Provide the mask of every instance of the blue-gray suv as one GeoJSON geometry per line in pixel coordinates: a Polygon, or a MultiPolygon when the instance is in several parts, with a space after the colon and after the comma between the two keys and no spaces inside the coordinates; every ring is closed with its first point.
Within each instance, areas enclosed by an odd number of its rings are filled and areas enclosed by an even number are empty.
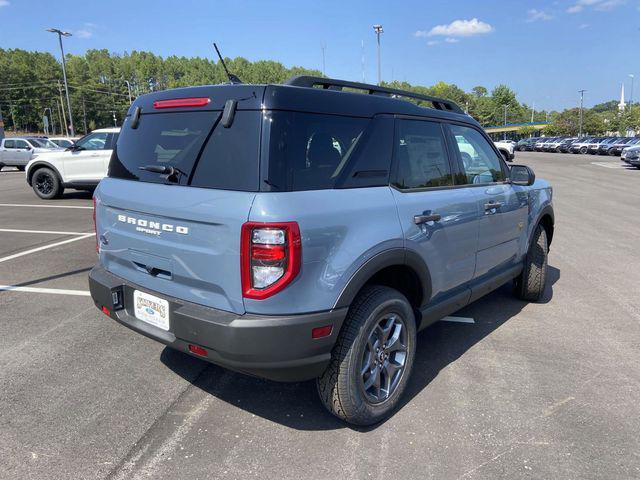
{"type": "Polygon", "coordinates": [[[547,273],[547,256],[554,230],[551,186],[522,164],[508,167],[480,125],[450,101],[377,86],[315,77],[297,77],[281,85],[235,84],[174,89],[141,96],[131,105],[111,159],[107,178],[100,182],[94,197],[99,262],[90,273],[90,292],[98,308],[119,323],[173,348],[234,370],[279,381],[316,380],[320,397],[331,413],[353,424],[371,425],[393,413],[407,385],[416,351],[416,332],[512,280],[518,297],[534,302],[543,296],[547,273]]]}

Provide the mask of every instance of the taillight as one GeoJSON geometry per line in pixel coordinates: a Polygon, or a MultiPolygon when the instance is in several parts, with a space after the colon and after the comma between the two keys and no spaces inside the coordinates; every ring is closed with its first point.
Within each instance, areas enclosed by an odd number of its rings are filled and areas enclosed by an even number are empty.
{"type": "Polygon", "coordinates": [[[301,260],[301,241],[299,228],[297,222],[267,223],[247,222],[242,226],[241,237],[241,276],[243,295],[246,298],[261,300],[271,296],[285,288],[296,277],[300,270],[301,260]]]}
{"type": "Polygon", "coordinates": [[[97,231],[96,218],[96,201],[95,197],[96,196],[92,197],[93,203],[93,223],[94,227],[95,243],[96,252],[99,253],[99,247],[97,231]]]}
{"type": "Polygon", "coordinates": [[[190,107],[200,107],[208,105],[210,102],[210,98],[206,97],[196,97],[192,98],[186,98],[176,99],[160,100],[154,101],[153,105],[155,109],[181,108],[190,107]]]}

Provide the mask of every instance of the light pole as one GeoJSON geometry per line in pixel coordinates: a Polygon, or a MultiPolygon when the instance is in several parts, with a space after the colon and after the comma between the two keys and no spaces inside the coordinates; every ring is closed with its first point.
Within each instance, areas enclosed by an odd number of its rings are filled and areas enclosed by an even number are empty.
{"type": "Polygon", "coordinates": [[[583,120],[583,103],[584,93],[587,91],[583,89],[578,91],[580,94],[580,100],[579,121],[579,138],[583,137],[582,136],[583,120]]]}
{"type": "Polygon", "coordinates": [[[383,32],[384,33],[382,25],[378,24],[377,24],[373,26],[374,32],[376,33],[377,39],[377,52],[378,74],[378,85],[382,84],[381,83],[381,53],[380,36],[383,32]]]}
{"type": "Polygon", "coordinates": [[[629,105],[630,109],[631,109],[633,102],[633,95],[634,79],[634,75],[632,74],[627,75],[631,78],[631,87],[630,94],[629,105]]]}
{"type": "Polygon", "coordinates": [[[68,86],[66,72],[66,67],[65,56],[63,48],[62,38],[63,36],[68,37],[72,35],[71,33],[59,30],[55,28],[51,28],[46,30],[47,31],[58,35],[61,52],[64,84],[69,116],[69,125],[71,136],[75,136],[74,128],[73,123],[71,106],[70,102],[68,86]]]}

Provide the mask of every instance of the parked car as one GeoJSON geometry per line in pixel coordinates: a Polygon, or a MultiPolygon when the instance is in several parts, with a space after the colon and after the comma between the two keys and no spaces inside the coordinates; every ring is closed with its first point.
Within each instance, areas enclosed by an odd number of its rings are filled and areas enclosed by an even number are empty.
{"type": "Polygon", "coordinates": [[[68,148],[73,146],[75,141],[71,138],[67,137],[50,137],[47,139],[57,145],[61,148],[68,148]]]}
{"type": "Polygon", "coordinates": [[[535,143],[534,148],[535,151],[543,151],[544,145],[552,139],[549,137],[544,137],[542,138],[541,138],[535,143]]]}
{"type": "Polygon", "coordinates": [[[107,174],[94,193],[98,262],[89,275],[91,296],[99,310],[125,326],[183,352],[238,371],[281,381],[316,380],[321,401],[332,414],[353,424],[369,425],[387,418],[402,401],[416,353],[416,332],[514,278],[518,297],[532,301],[542,298],[546,282],[547,254],[554,227],[551,186],[523,165],[508,166],[481,126],[451,101],[388,88],[316,77],[297,77],[282,85],[218,85],[159,91],[138,97],[128,111],[107,174]],[[395,97],[420,99],[433,105],[430,109],[395,97]],[[380,94],[373,96],[339,90],[345,88],[380,94]]]}
{"type": "Polygon", "coordinates": [[[543,150],[547,152],[559,152],[558,148],[562,143],[565,138],[566,137],[556,137],[547,142],[543,147],[543,150]]]}
{"type": "MultiPolygon", "coordinates": [[[[60,197],[66,187],[78,190],[93,190],[106,174],[113,147],[117,140],[120,130],[119,128],[106,128],[96,130],[76,141],[72,147],[62,150],[41,154],[27,164],[26,181],[33,189],[37,196],[43,199],[52,199],[60,197]]],[[[170,151],[164,153],[170,156],[170,151]]]]}
{"type": "Polygon", "coordinates": [[[533,147],[534,143],[538,141],[537,137],[533,138],[529,138],[519,140],[514,147],[516,151],[531,151],[533,147]]]}
{"type": "Polygon", "coordinates": [[[599,155],[608,155],[610,149],[613,145],[627,139],[623,137],[610,137],[600,143],[595,153],[599,155]]]}
{"type": "Polygon", "coordinates": [[[562,141],[557,148],[557,151],[561,153],[567,153],[571,150],[570,149],[574,142],[576,142],[578,139],[574,137],[569,137],[571,138],[566,138],[562,140],[562,141]]]}
{"type": "Polygon", "coordinates": [[[601,145],[612,140],[612,137],[600,137],[596,139],[589,143],[588,148],[588,153],[592,155],[598,154],[597,153],[601,145]]]}
{"type": "Polygon", "coordinates": [[[621,154],[621,159],[626,163],[635,167],[640,168],[640,145],[635,146],[631,146],[624,149],[621,154]]]}
{"type": "Polygon", "coordinates": [[[506,162],[511,162],[515,159],[514,147],[514,143],[501,141],[495,141],[494,144],[496,146],[506,162]]]}
{"type": "Polygon", "coordinates": [[[625,140],[621,140],[612,145],[608,152],[610,156],[613,155],[620,156],[623,149],[632,146],[638,145],[640,142],[640,137],[630,137],[625,140]]]}
{"type": "Polygon", "coordinates": [[[24,171],[27,164],[31,159],[42,153],[59,150],[58,146],[49,141],[45,138],[29,137],[13,137],[11,138],[5,138],[0,141],[0,170],[6,166],[13,166],[18,168],[19,170],[24,171]]]}
{"type": "Polygon", "coordinates": [[[584,137],[577,140],[572,144],[570,149],[571,153],[579,153],[584,154],[588,153],[589,144],[594,140],[594,137],[584,137]]]}

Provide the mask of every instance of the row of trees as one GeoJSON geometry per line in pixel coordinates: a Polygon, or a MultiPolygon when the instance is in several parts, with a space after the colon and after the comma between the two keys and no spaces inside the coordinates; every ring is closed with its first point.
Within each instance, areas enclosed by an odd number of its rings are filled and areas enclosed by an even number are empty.
{"type": "MultiPolygon", "coordinates": [[[[172,56],[164,58],[149,52],[136,51],[120,55],[104,50],[88,50],[84,55],[67,55],[67,71],[74,122],[77,132],[84,133],[95,128],[120,124],[129,106],[129,98],[153,91],[184,86],[221,83],[227,80],[222,65],[208,58],[192,58],[172,56]]],[[[0,108],[7,130],[36,132],[44,130],[43,117],[46,113],[55,132],[59,133],[63,125],[67,122],[62,83],[62,71],[60,63],[50,53],[32,52],[18,49],[0,50],[0,108]]],[[[532,111],[531,107],[518,101],[515,92],[505,85],[498,85],[490,91],[481,85],[467,92],[455,85],[441,82],[429,87],[394,81],[384,84],[392,87],[445,98],[454,101],[485,126],[500,125],[507,119],[507,123],[523,123],[532,121],[537,122],[551,121],[546,133],[573,135],[578,133],[578,109],[570,109],[562,112],[532,111]]],[[[252,61],[239,57],[225,60],[229,69],[247,83],[279,83],[294,75],[306,74],[321,75],[319,71],[296,67],[288,68],[275,61],[252,61]]],[[[640,128],[640,106],[619,114],[616,101],[612,101],[584,110],[584,131],[592,134],[640,128]]]]}

